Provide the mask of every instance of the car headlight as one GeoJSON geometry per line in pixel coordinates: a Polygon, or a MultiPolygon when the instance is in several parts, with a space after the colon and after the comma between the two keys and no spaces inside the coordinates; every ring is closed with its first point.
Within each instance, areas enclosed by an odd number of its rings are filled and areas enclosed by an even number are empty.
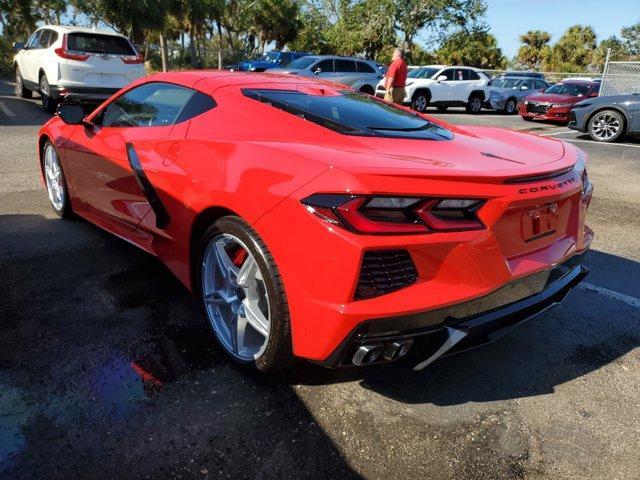
{"type": "Polygon", "coordinates": [[[558,103],[550,105],[552,106],[550,107],[554,108],[559,108],[568,107],[572,106],[572,103],[558,103]]]}
{"type": "Polygon", "coordinates": [[[252,65],[248,67],[248,70],[251,71],[255,71],[256,69],[256,67],[252,65]]]}

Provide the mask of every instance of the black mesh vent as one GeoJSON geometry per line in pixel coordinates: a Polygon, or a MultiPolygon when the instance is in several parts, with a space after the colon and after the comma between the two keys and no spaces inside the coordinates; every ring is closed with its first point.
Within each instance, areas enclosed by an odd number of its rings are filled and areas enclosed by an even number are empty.
{"type": "Polygon", "coordinates": [[[384,250],[380,251],[368,251],[364,253],[360,275],[355,295],[355,299],[362,299],[377,296],[391,292],[411,284],[417,280],[417,271],[409,253],[405,250],[384,250]]]}

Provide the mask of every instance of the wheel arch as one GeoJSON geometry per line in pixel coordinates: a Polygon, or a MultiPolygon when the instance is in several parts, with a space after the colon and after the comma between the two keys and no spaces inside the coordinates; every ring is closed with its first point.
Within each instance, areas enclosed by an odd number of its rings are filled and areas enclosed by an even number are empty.
{"type": "Polygon", "coordinates": [[[422,94],[426,94],[426,95],[430,100],[432,97],[431,91],[429,87],[419,87],[417,88],[416,88],[411,97],[412,101],[415,99],[417,95],[422,94]]]}
{"type": "Polygon", "coordinates": [[[43,157],[44,144],[48,141],[53,144],[53,143],[47,134],[41,134],[38,140],[38,163],[41,179],[44,183],[43,157]]]}
{"type": "Polygon", "coordinates": [[[370,95],[374,95],[375,93],[375,87],[372,85],[368,83],[364,83],[360,86],[359,90],[360,92],[365,93],[370,95]]]}
{"type": "Polygon", "coordinates": [[[593,117],[597,114],[604,111],[608,110],[612,110],[622,115],[623,120],[623,124],[622,135],[624,135],[627,131],[627,129],[630,124],[630,119],[624,110],[615,105],[613,106],[604,106],[599,108],[595,110],[589,114],[585,121],[585,131],[588,132],[589,130],[589,125],[593,117]]]}
{"type": "Polygon", "coordinates": [[[476,96],[480,97],[483,101],[486,99],[485,92],[482,90],[481,90],[476,89],[471,91],[468,97],[468,101],[472,100],[470,99],[476,96]]]}

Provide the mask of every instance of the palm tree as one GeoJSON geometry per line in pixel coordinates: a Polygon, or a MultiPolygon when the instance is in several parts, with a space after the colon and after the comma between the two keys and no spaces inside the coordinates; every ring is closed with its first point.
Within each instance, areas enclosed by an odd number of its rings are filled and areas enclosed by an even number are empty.
{"type": "Polygon", "coordinates": [[[532,30],[520,36],[520,40],[523,45],[519,48],[517,56],[519,62],[524,64],[532,68],[539,68],[540,65],[545,55],[549,48],[549,43],[551,39],[551,36],[548,32],[539,30],[532,30]]]}

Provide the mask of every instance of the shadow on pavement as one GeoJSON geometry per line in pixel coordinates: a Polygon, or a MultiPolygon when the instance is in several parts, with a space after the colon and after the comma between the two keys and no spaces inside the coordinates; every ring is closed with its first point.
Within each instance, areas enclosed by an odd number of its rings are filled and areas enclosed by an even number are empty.
{"type": "Polygon", "coordinates": [[[0,78],[0,101],[4,107],[0,112],[0,126],[39,126],[44,124],[52,116],[43,111],[38,95],[34,94],[33,100],[19,98],[14,95],[14,82],[4,78],[0,78]]]}
{"type": "Polygon", "coordinates": [[[0,216],[0,230],[8,243],[22,246],[0,257],[0,288],[3,293],[0,307],[0,477],[5,478],[358,478],[320,427],[290,385],[248,375],[232,367],[219,352],[193,298],[157,260],[113,237],[90,231],[97,230],[81,221],[70,222],[33,215],[0,216]]]}

